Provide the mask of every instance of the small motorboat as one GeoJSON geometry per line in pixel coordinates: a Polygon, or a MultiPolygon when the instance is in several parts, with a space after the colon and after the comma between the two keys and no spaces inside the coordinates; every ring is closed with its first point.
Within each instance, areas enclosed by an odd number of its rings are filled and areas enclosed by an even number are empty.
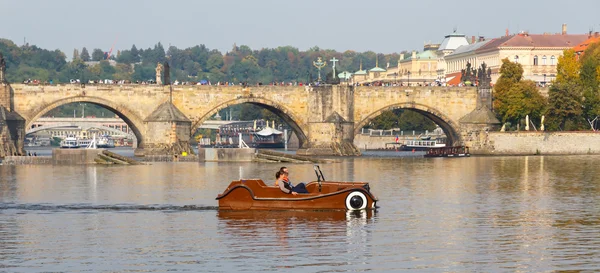
{"type": "Polygon", "coordinates": [[[219,194],[216,199],[219,203],[219,210],[338,210],[356,210],[375,209],[378,200],[370,191],[370,185],[366,182],[339,182],[325,181],[324,177],[318,165],[315,165],[314,169],[317,176],[317,180],[306,184],[307,193],[294,195],[284,193],[278,187],[272,186],[267,186],[261,179],[252,179],[232,181],[223,193],[219,194]]]}

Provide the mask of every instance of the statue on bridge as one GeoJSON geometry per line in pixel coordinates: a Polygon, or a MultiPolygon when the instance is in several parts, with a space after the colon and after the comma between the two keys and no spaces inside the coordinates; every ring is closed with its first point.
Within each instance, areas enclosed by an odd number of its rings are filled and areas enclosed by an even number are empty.
{"type": "Polygon", "coordinates": [[[163,66],[164,68],[164,85],[169,85],[171,84],[170,75],[170,67],[168,61],[165,61],[163,66]]]}
{"type": "Polygon", "coordinates": [[[6,81],[5,78],[6,63],[4,58],[1,52],[0,55],[0,83],[4,83],[6,81]]]}
{"type": "Polygon", "coordinates": [[[156,72],[156,84],[161,85],[162,85],[162,77],[163,65],[159,62],[157,63],[156,72]]]}

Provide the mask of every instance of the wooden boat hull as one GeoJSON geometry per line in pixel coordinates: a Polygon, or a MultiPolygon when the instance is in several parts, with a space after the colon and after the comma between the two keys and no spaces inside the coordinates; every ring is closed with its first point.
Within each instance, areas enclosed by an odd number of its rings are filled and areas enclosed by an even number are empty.
{"type": "Polygon", "coordinates": [[[239,181],[233,181],[225,191],[216,198],[219,202],[219,209],[230,210],[354,210],[375,209],[377,200],[370,192],[370,188],[367,182],[322,182],[320,192],[318,182],[310,182],[305,186],[310,193],[294,195],[283,193],[278,187],[270,186],[266,186],[262,180],[243,180],[239,181]]]}

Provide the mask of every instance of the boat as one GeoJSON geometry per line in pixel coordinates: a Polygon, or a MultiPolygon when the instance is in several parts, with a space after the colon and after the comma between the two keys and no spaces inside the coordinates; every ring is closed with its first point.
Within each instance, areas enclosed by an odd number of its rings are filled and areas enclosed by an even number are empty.
{"type": "Polygon", "coordinates": [[[268,122],[264,120],[255,120],[253,121],[238,121],[223,125],[220,126],[215,141],[215,147],[224,148],[230,148],[239,147],[239,138],[240,134],[243,142],[252,148],[285,148],[285,137],[283,132],[275,128],[274,123],[270,127],[268,122]]]}
{"type": "Polygon", "coordinates": [[[425,157],[468,157],[470,156],[469,147],[465,146],[449,146],[447,147],[443,147],[429,148],[424,156],[425,157]]]}
{"type": "Polygon", "coordinates": [[[87,139],[88,138],[84,139],[78,139],[78,143],[79,147],[83,148],[87,148],[92,141],[94,140],[90,139],[87,139]]]}
{"type": "Polygon", "coordinates": [[[421,137],[417,139],[412,140],[408,140],[401,144],[400,145],[400,150],[405,151],[425,151],[430,148],[437,148],[446,147],[445,138],[438,138],[431,140],[431,136],[424,136],[426,137],[421,137]]]}
{"type": "Polygon", "coordinates": [[[115,147],[115,143],[111,136],[109,135],[101,135],[97,140],[97,147],[100,148],[113,148],[115,147]]]}
{"type": "Polygon", "coordinates": [[[317,181],[310,182],[306,184],[306,188],[309,193],[293,195],[282,192],[279,187],[271,186],[267,186],[261,179],[244,179],[236,181],[232,181],[224,191],[215,198],[218,200],[220,210],[346,210],[353,211],[371,209],[375,209],[378,199],[371,193],[369,183],[365,182],[341,182],[325,181],[322,172],[317,164],[314,168],[317,175],[317,181]]]}
{"type": "Polygon", "coordinates": [[[79,140],[73,135],[68,135],[65,139],[61,141],[60,146],[62,148],[80,148],[79,144],[79,140]]]}

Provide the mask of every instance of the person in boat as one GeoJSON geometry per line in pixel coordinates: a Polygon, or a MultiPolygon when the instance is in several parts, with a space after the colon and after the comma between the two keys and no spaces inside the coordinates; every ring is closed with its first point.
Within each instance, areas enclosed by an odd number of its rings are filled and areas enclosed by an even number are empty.
{"type": "Polygon", "coordinates": [[[281,191],[287,194],[297,195],[298,193],[294,191],[290,184],[283,181],[282,180],[282,176],[283,176],[281,171],[277,171],[276,174],[276,180],[275,185],[279,187],[281,191]]]}
{"type": "Polygon", "coordinates": [[[294,186],[289,179],[289,173],[287,167],[281,167],[279,173],[280,171],[281,178],[280,176],[280,181],[290,186],[289,187],[295,192],[300,193],[308,193],[304,183],[299,183],[298,185],[294,186]]]}

